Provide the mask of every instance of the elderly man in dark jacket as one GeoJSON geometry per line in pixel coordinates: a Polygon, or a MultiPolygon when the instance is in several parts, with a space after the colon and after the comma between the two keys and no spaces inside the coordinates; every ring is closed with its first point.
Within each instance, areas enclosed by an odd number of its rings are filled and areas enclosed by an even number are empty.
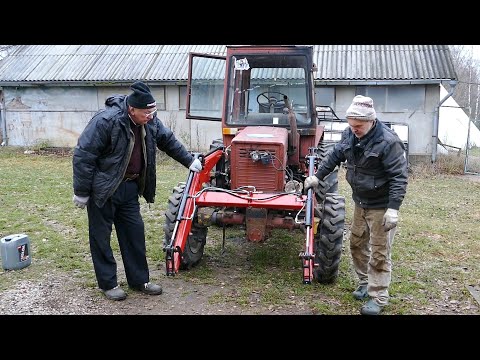
{"type": "Polygon", "coordinates": [[[127,294],[119,287],[117,280],[117,268],[110,243],[112,227],[114,223],[129,288],[153,295],[162,294],[162,286],[150,283],[146,254],[144,224],[140,211],[139,197],[143,196],[147,203],[154,203],[156,184],[156,152],[157,148],[191,170],[197,172],[202,170],[201,162],[192,155],[175,136],[156,116],[156,103],[147,85],[139,81],[130,86],[133,91],[130,95],[115,95],[106,99],[106,107],[95,114],[83,131],[74,150],[73,161],[73,201],[76,206],[82,208],[87,207],[89,226],[89,238],[91,254],[98,285],[108,299],[115,300],[124,300],[127,294]]]}
{"type": "Polygon", "coordinates": [[[388,304],[389,295],[388,290],[391,280],[391,248],[398,220],[398,211],[406,194],[407,180],[407,165],[404,145],[395,132],[376,119],[376,115],[372,98],[357,95],[345,113],[349,126],[342,134],[342,138],[319,166],[315,175],[305,178],[305,189],[318,186],[319,182],[338,165],[345,161],[347,169],[346,178],[352,189],[352,196],[355,204],[350,236],[350,248],[354,266],[359,279],[359,285],[352,295],[359,300],[370,298],[361,308],[361,314],[376,315],[388,304]]]}

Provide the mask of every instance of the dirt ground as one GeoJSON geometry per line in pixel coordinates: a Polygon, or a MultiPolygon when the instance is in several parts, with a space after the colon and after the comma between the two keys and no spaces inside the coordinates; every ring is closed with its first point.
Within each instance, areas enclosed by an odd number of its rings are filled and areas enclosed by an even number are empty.
{"type": "Polygon", "coordinates": [[[45,274],[43,278],[38,281],[28,281],[16,282],[14,286],[0,293],[0,314],[9,315],[156,315],[235,315],[248,314],[252,315],[269,314],[313,314],[304,303],[299,303],[289,307],[271,308],[266,308],[259,305],[259,298],[252,294],[249,307],[242,308],[226,303],[210,303],[209,298],[214,294],[221,292],[234,292],[235,286],[226,286],[226,281],[231,282],[231,275],[227,277],[221,274],[217,274],[218,284],[198,284],[186,281],[178,277],[168,277],[164,276],[164,270],[150,270],[151,278],[163,286],[163,294],[158,296],[151,296],[128,289],[125,281],[121,275],[123,270],[119,261],[119,282],[128,295],[124,301],[113,301],[106,299],[100,290],[87,287],[81,284],[83,280],[57,273],[45,274]]]}
{"type": "MultiPolygon", "coordinates": [[[[58,272],[45,274],[35,281],[29,280],[16,282],[5,291],[0,292],[0,315],[312,315],[316,314],[304,300],[294,298],[288,305],[267,307],[260,302],[261,294],[252,293],[246,306],[237,306],[234,302],[211,301],[220,294],[228,298],[236,296],[235,280],[240,269],[215,268],[215,283],[208,284],[185,280],[181,276],[169,277],[165,276],[164,269],[150,270],[151,278],[163,286],[163,295],[151,296],[128,289],[121,266],[121,261],[117,261],[119,268],[119,282],[128,295],[124,301],[113,301],[106,299],[99,290],[85,284],[85,278],[71,276],[58,272]]],[[[425,306],[415,308],[413,313],[427,315],[465,315],[478,314],[479,308],[478,304],[472,297],[467,304],[453,301],[446,294],[425,306]]],[[[480,286],[474,292],[480,302],[480,286]]],[[[18,271],[29,270],[26,268],[18,271]]]]}

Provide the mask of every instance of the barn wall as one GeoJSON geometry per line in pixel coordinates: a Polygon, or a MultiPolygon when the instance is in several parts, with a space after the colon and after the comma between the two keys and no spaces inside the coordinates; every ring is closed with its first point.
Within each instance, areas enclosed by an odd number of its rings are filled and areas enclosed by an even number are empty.
{"type": "MultiPolygon", "coordinates": [[[[416,158],[430,158],[434,141],[432,135],[436,107],[439,103],[439,85],[425,85],[425,101],[423,109],[414,111],[407,110],[403,112],[382,112],[377,110],[377,118],[383,121],[407,124],[408,128],[408,137],[409,155],[416,158]]],[[[344,119],[346,111],[355,95],[356,86],[337,86],[335,90],[335,112],[339,117],[344,119]]],[[[395,101],[395,97],[388,100],[395,101]]]]}
{"type": "MultiPolygon", "coordinates": [[[[51,87],[44,86],[40,87],[3,87],[3,91],[5,108],[1,118],[6,121],[7,139],[7,144],[11,146],[23,146],[27,147],[41,144],[59,147],[74,147],[80,134],[95,112],[104,107],[105,98],[113,94],[127,94],[132,91],[127,87],[65,87],[59,86],[51,87]]],[[[176,135],[190,150],[207,149],[213,139],[221,137],[221,124],[216,122],[192,121],[185,119],[185,110],[179,110],[178,86],[166,86],[165,97],[165,110],[158,112],[158,117],[173,130],[176,135]]],[[[157,100],[163,95],[163,91],[151,86],[153,95],[157,100]]]]}
{"type": "MultiPolygon", "coordinates": [[[[6,124],[8,145],[17,146],[33,146],[42,142],[48,146],[71,147],[76,145],[78,137],[89,120],[98,109],[103,108],[106,97],[116,93],[130,93],[128,86],[122,87],[100,86],[96,87],[84,86],[48,86],[32,87],[3,87],[5,109],[2,117],[6,124]]],[[[179,87],[174,84],[161,87],[151,86],[154,97],[165,102],[165,110],[158,112],[158,116],[191,151],[205,151],[214,139],[222,138],[220,122],[191,120],[185,118],[185,110],[180,108],[179,87]]],[[[427,158],[431,155],[433,144],[432,130],[436,107],[439,102],[439,85],[426,85],[425,90],[425,105],[422,111],[395,113],[376,112],[379,120],[406,123],[409,128],[409,156],[427,158]]],[[[335,111],[342,119],[355,94],[355,86],[337,86],[335,93],[335,111]]]]}

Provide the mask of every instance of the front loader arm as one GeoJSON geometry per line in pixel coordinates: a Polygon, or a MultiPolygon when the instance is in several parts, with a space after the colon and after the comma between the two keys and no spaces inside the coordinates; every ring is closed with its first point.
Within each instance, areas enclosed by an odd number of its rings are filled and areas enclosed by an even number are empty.
{"type": "Polygon", "coordinates": [[[223,147],[219,147],[208,153],[204,156],[198,153],[194,153],[194,158],[201,158],[203,165],[202,171],[196,173],[190,169],[187,179],[186,184],[177,215],[173,232],[169,244],[166,245],[164,249],[166,253],[166,276],[172,276],[178,272],[180,266],[182,254],[189,235],[191,230],[195,209],[195,204],[193,198],[194,195],[201,190],[203,184],[210,181],[210,172],[220,159],[223,153],[223,147]]]}
{"type": "MultiPolygon", "coordinates": [[[[314,212],[316,199],[315,199],[313,187],[307,190],[307,197],[305,209],[305,224],[306,232],[305,251],[299,255],[302,260],[303,278],[303,284],[311,284],[313,277],[313,271],[315,255],[314,252],[314,239],[315,227],[314,212]]],[[[316,156],[312,147],[310,155],[307,156],[309,169],[308,176],[314,175],[314,169],[316,156]]]]}

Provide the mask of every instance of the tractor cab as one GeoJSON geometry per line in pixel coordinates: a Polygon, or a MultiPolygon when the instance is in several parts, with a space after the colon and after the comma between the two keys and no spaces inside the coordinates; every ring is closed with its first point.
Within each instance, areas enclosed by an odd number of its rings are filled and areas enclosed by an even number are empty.
{"type": "Polygon", "coordinates": [[[313,72],[317,69],[313,63],[312,46],[278,46],[274,47],[250,46],[228,46],[226,57],[192,53],[189,60],[190,68],[187,101],[187,118],[222,121],[223,144],[228,146],[239,131],[246,127],[255,126],[263,126],[285,128],[289,134],[289,142],[288,146],[289,163],[299,165],[300,161],[308,154],[308,148],[317,145],[323,131],[317,128],[317,118],[314,101],[313,72]]]}

